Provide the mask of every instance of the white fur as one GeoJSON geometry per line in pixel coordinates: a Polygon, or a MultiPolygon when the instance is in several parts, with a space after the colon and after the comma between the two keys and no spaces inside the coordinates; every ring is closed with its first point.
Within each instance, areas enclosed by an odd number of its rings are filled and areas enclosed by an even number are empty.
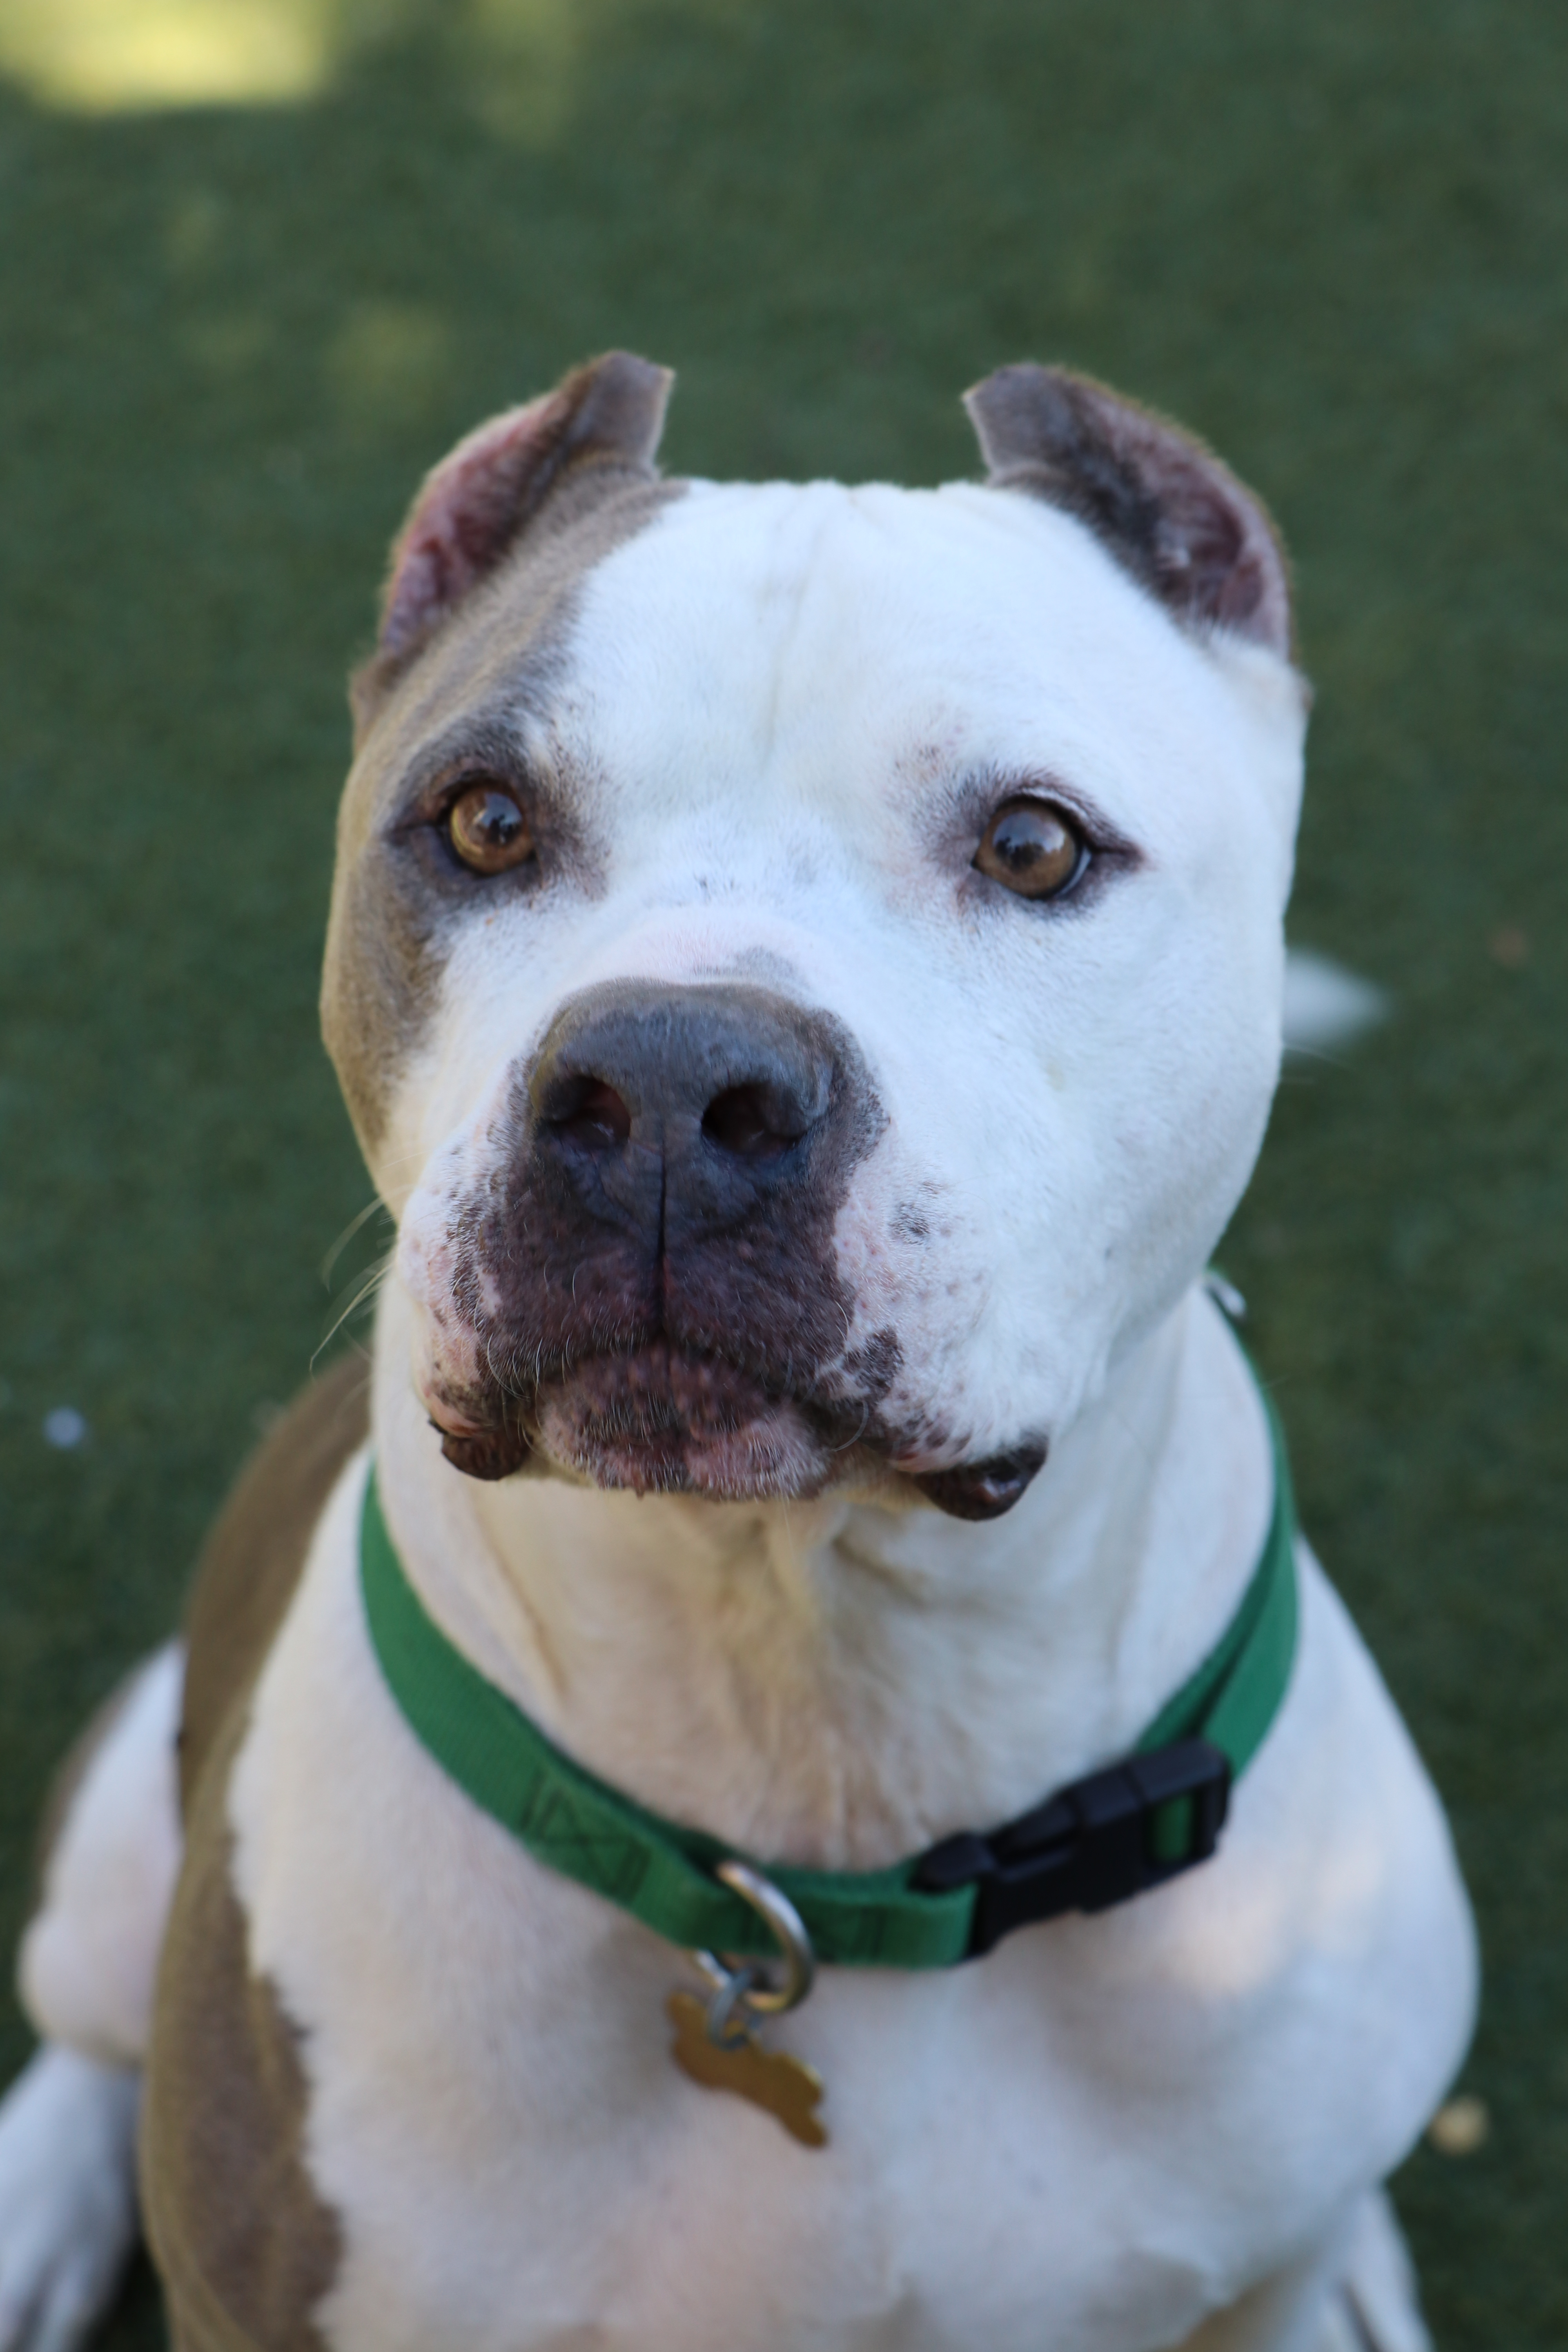
{"type": "Polygon", "coordinates": [[[159,1950],[181,1856],[176,1751],[184,1664],[183,1645],[170,1643],[141,1667],[72,1797],[47,1862],[40,1905],[22,1941],[18,1990],[45,2044],[0,2104],[0,2352],[68,2352],[86,2338],[113,2294],[136,2234],[134,2144],[142,2063],[147,2046],[159,1950]]]}
{"type": "Polygon", "coordinates": [[[65,2048],[47,2046],[37,2053],[0,2105],[0,2352],[67,2352],[84,2340],[110,2299],[137,2230],[132,2158],[140,2081],[135,2071],[104,2065],[65,2048]]]}
{"type": "Polygon", "coordinates": [[[18,1967],[23,2001],[40,2033],[113,2065],[136,2066],[143,2060],[164,1917],[177,1875],[181,1852],[176,1748],[184,1667],[183,1645],[172,1643],[145,1663],[77,1792],[48,1857],[40,1905],[25,1936],[18,1967]]]}

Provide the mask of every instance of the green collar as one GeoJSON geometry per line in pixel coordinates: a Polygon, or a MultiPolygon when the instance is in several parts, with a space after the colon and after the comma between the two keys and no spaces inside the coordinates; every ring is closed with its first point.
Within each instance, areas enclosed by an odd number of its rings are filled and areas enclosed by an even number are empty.
{"type": "MultiPolygon", "coordinates": [[[[1098,1910],[1141,1892],[1211,1854],[1226,1814],[1229,1787],[1260,1747],[1286,1693],[1296,1640],[1295,1514],[1282,1433],[1265,1394],[1273,1449],[1276,1499],[1258,1567],[1222,1639],[1145,1730],[1131,1757],[1062,1790],[1027,1815],[987,1834],[963,1832],[881,1872],[841,1873],[753,1863],[798,1910],[820,1961],[920,1969],[950,1965],[984,1952],[1010,1929],[1071,1909],[1098,1910]]],[[[758,1957],[773,1953],[773,1939],[751,1906],[712,1874],[718,1862],[750,1859],[706,1833],[648,1812],[573,1761],[470,1664],[432,1621],[406,1576],[384,1524],[373,1465],[366,1483],[361,1528],[361,1578],[369,1631],[385,1680],[408,1723],[445,1771],[542,1863],[618,1905],[673,1945],[758,1957]]]]}

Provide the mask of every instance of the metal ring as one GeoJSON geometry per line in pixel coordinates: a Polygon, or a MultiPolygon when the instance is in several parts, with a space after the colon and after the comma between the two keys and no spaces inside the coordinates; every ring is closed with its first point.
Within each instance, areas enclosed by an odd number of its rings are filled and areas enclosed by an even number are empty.
{"type": "Polygon", "coordinates": [[[777,1941],[784,1969],[782,1982],[773,1986],[760,1975],[753,1962],[732,1967],[710,1950],[698,1950],[693,1956],[715,1992],[707,2015],[710,2036],[722,2043],[738,2010],[762,2015],[780,2015],[796,2007],[809,1993],[815,1978],[816,1958],[808,1933],[795,1906],[772,1881],[742,1862],[728,1859],[715,1866],[715,1875],[758,1914],[777,1941]]]}
{"type": "Polygon", "coordinates": [[[750,1993],[758,1981],[756,1972],[749,1964],[725,1976],[725,1980],[716,1988],[706,2008],[705,2028],[709,2040],[721,2049],[738,2049],[750,2040],[752,2029],[748,2013],[750,1993]]]}

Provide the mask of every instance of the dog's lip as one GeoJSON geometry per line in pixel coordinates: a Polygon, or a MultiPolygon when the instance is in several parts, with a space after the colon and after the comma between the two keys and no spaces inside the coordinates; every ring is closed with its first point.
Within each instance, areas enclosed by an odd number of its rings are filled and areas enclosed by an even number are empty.
{"type": "Polygon", "coordinates": [[[662,1340],[626,1353],[587,1357],[539,1384],[525,1412],[498,1386],[478,1417],[433,1388],[423,1391],[432,1425],[441,1433],[447,1459],[475,1476],[505,1477],[533,1455],[609,1490],[685,1492],[730,1499],[812,1496],[858,1462],[863,1471],[872,1460],[947,1515],[968,1520],[993,1520],[1016,1505],[1043,1465],[1049,1446],[1043,1436],[983,1460],[954,1459],[950,1446],[892,1450],[861,1429],[847,1445],[835,1443],[802,1398],[774,1394],[744,1367],[714,1354],[674,1349],[662,1340]],[[717,1392],[677,1394],[681,1373],[706,1383],[717,1377],[717,1392]]]}
{"type": "Polygon", "coordinates": [[[906,1450],[889,1450],[886,1456],[889,1467],[901,1475],[913,1478],[930,1474],[950,1470],[959,1465],[959,1458],[950,1445],[916,1447],[906,1450]]]}
{"type": "MultiPolygon", "coordinates": [[[[429,1384],[420,1390],[430,1421],[447,1444],[448,1456],[541,1454],[562,1467],[645,1490],[674,1485],[690,1491],[739,1492],[725,1464],[751,1454],[754,1471],[740,1482],[749,1493],[765,1492],[770,1481],[761,1456],[797,1457],[803,1448],[819,1461],[810,1483],[818,1484],[835,1455],[879,1456],[884,1467],[943,1512],[962,1518],[988,1519],[1003,1515],[1023,1497],[1049,1450],[1044,1436],[984,1460],[967,1458],[950,1444],[895,1449],[863,1426],[846,1446],[840,1433],[823,1427],[812,1398],[773,1391],[745,1366],[712,1351],[688,1349],[660,1339],[635,1349],[591,1355],[562,1368],[539,1383],[524,1410],[499,1385],[476,1413],[429,1384]],[[715,1376],[733,1410],[717,1420],[679,1410],[668,1386],[660,1399],[645,1384],[647,1371],[715,1376]],[[616,1411],[621,1397],[584,1394],[585,1384],[617,1376],[655,1412],[639,1425],[616,1411]],[[658,1403],[671,1409],[671,1418],[658,1418],[658,1403]],[[691,1475],[675,1475],[678,1463],[691,1475]]],[[[784,1485],[798,1492],[799,1465],[784,1485]]]]}
{"type": "Polygon", "coordinates": [[[420,1382],[420,1396],[430,1423],[445,1436],[466,1440],[475,1439],[487,1435],[494,1427],[499,1415],[485,1419],[477,1418],[461,1411],[448,1400],[425,1384],[420,1382]]]}
{"type": "Polygon", "coordinates": [[[528,1414],[530,1440],[547,1459],[606,1488],[690,1493],[733,1500],[805,1496],[819,1491],[831,1468],[830,1454],[795,1399],[777,1396],[755,1375],[726,1357],[691,1353],[659,1340],[625,1356],[591,1358],[538,1390],[528,1414]]]}
{"type": "Polygon", "coordinates": [[[819,1491],[849,1450],[859,1454],[861,1411],[786,1387],[728,1353],[684,1346],[660,1336],[635,1347],[592,1352],[555,1367],[523,1391],[489,1377],[469,1386],[442,1382],[438,1367],[416,1370],[416,1387],[448,1461],[477,1477],[502,1478],[532,1459],[609,1490],[677,1491],[738,1499],[805,1496],[819,1491]]]}

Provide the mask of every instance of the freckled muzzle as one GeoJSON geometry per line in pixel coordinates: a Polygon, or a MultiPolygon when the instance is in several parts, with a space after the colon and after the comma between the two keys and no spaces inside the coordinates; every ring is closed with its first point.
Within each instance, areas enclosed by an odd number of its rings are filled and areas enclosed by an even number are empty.
{"type": "Polygon", "coordinates": [[[448,1458],[476,1475],[502,1476],[538,1453],[603,1485],[740,1496],[815,1493],[870,1421],[898,1367],[892,1334],[858,1350],[849,1344],[854,1303],[837,1273],[833,1229],[853,1174],[887,1123],[857,1049],[838,1023],[757,986],[621,983],[585,992],[563,1005],[513,1091],[492,1176],[458,1217],[455,1303],[479,1339],[487,1391],[437,1404],[448,1458]]]}
{"type": "MultiPolygon", "coordinates": [[[[565,1003],[513,1087],[490,1176],[458,1213],[452,1297],[481,1371],[430,1396],[447,1459],[470,1475],[495,1479],[529,1465],[564,1468],[604,1486],[699,1493],[729,1499],[816,1494],[836,1477],[884,1477],[909,1445],[882,1412],[902,1358],[891,1328],[853,1343],[855,1299],[837,1272],[834,1229],[855,1173],[888,1124],[859,1052],[839,1023],[759,987],[621,982],[584,992],[565,1003]]],[[[914,1482],[945,1511],[984,1518],[1011,1507],[1045,1457],[1037,1444],[995,1460],[925,1474],[914,1482]]]]}

